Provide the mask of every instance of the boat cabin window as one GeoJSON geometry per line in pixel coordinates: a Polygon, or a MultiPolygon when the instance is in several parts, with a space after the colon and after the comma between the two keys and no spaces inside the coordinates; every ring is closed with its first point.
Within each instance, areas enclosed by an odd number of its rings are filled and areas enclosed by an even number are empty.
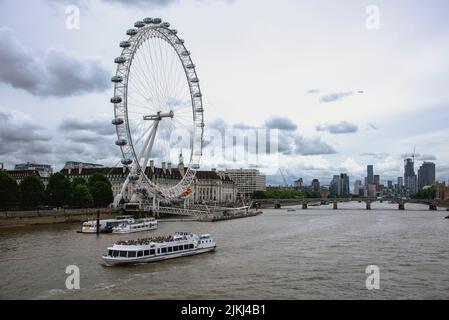
{"type": "Polygon", "coordinates": [[[189,245],[184,245],[184,250],[188,250],[189,249],[189,245]]]}
{"type": "Polygon", "coordinates": [[[160,254],[160,249],[157,249],[157,253],[160,254]]]}
{"type": "Polygon", "coordinates": [[[178,246],[178,250],[181,251],[183,250],[183,246],[181,245],[182,246],[178,246]]]}
{"type": "Polygon", "coordinates": [[[166,253],[167,252],[167,248],[162,248],[161,251],[162,253],[166,253]]]}
{"type": "Polygon", "coordinates": [[[144,256],[146,256],[150,255],[150,251],[149,250],[145,250],[144,252],[144,256]]]}
{"type": "Polygon", "coordinates": [[[150,255],[154,255],[155,254],[155,250],[153,249],[150,250],[150,255]]]}
{"type": "Polygon", "coordinates": [[[118,257],[119,255],[119,251],[115,251],[114,249],[112,257],[113,256],[114,257],[118,257]]]}
{"type": "Polygon", "coordinates": [[[108,251],[108,256],[113,256],[113,251],[111,250],[108,251]]]}
{"type": "Polygon", "coordinates": [[[138,252],[137,256],[140,257],[142,257],[144,253],[143,251],[138,251],[138,252]]]}
{"type": "Polygon", "coordinates": [[[127,257],[127,252],[125,251],[120,251],[120,257],[127,257]]]}
{"type": "Polygon", "coordinates": [[[174,248],[173,246],[173,251],[176,252],[178,251],[178,247],[176,245],[174,248]]]}
{"type": "Polygon", "coordinates": [[[128,253],[128,257],[131,258],[135,258],[136,256],[136,252],[134,251],[129,251],[128,253]]]}
{"type": "Polygon", "coordinates": [[[189,245],[190,249],[193,249],[195,247],[193,246],[195,245],[191,244],[189,245]]]}
{"type": "Polygon", "coordinates": [[[173,247],[169,247],[167,248],[169,253],[173,251],[173,247]]]}

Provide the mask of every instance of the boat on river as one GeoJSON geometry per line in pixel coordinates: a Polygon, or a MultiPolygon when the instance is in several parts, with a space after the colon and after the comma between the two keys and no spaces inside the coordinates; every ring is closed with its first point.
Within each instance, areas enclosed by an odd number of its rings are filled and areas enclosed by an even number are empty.
{"type": "Polygon", "coordinates": [[[109,266],[127,264],[147,263],[164,260],[200,254],[215,251],[216,247],[216,243],[213,237],[209,234],[197,235],[187,232],[176,232],[174,235],[141,239],[116,242],[113,246],[108,248],[108,253],[102,257],[103,261],[109,266]]]}
{"type": "MultiPolygon", "coordinates": [[[[113,228],[125,223],[130,223],[135,220],[134,216],[128,215],[124,216],[118,216],[114,219],[100,220],[99,231],[101,233],[112,233],[113,229],[113,228]]],[[[96,234],[97,232],[97,220],[92,220],[83,223],[80,233],[89,234],[96,234]]]]}
{"type": "Polygon", "coordinates": [[[130,221],[125,221],[121,223],[117,226],[112,228],[112,233],[117,234],[126,234],[147,231],[154,230],[158,228],[158,222],[156,219],[152,218],[145,218],[141,219],[133,219],[130,221]]]}

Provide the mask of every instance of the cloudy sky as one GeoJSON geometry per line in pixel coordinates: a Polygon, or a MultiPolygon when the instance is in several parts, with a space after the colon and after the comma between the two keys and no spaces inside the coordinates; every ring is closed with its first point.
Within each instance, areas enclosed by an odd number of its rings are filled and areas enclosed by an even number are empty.
{"type": "Polygon", "coordinates": [[[399,0],[395,1],[331,0],[300,1],[284,0],[129,0],[0,0],[0,161],[10,168],[16,163],[29,161],[48,162],[59,170],[66,161],[89,161],[111,166],[120,161],[120,152],[114,144],[114,129],[109,123],[114,114],[109,100],[113,92],[110,78],[115,68],[113,61],[120,53],[119,42],[125,39],[125,31],[144,17],[160,17],[178,30],[192,54],[201,82],[204,99],[206,123],[209,129],[238,128],[264,128],[279,129],[279,151],[276,163],[253,164],[238,160],[234,163],[214,163],[205,157],[203,166],[258,166],[270,176],[269,183],[280,182],[279,166],[285,171],[289,181],[303,176],[307,183],[315,176],[327,184],[335,173],[348,172],[352,181],[365,177],[366,164],[373,164],[382,181],[394,179],[403,174],[403,158],[416,147],[418,166],[424,159],[437,163],[437,179],[447,181],[449,177],[449,29],[449,3],[445,0],[419,1],[399,0]],[[80,29],[71,29],[66,27],[69,4],[80,8],[80,29]]]}

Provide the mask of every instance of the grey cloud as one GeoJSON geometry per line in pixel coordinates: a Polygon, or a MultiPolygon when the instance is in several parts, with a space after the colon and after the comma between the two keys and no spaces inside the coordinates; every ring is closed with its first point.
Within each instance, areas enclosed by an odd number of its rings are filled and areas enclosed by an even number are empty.
{"type": "Polygon", "coordinates": [[[316,129],[318,131],[326,131],[332,134],[339,134],[356,133],[358,130],[358,126],[354,124],[350,123],[346,121],[340,121],[342,122],[331,124],[322,124],[317,126],[316,129]]]}
{"type": "Polygon", "coordinates": [[[271,119],[270,119],[265,122],[265,127],[272,129],[276,129],[288,131],[296,131],[299,127],[289,119],[287,118],[279,117],[275,117],[271,119]]]}
{"type": "Polygon", "coordinates": [[[211,129],[215,129],[223,133],[224,133],[226,129],[228,126],[224,120],[220,118],[218,118],[211,122],[207,127],[211,129]]]}
{"type": "Polygon", "coordinates": [[[346,97],[354,95],[354,92],[350,91],[351,92],[330,93],[330,94],[323,95],[320,99],[321,102],[328,103],[337,101],[342,99],[346,97]]]}
{"type": "Polygon", "coordinates": [[[42,132],[42,128],[35,124],[30,119],[22,118],[0,111],[0,155],[4,156],[7,155],[18,155],[34,153],[35,154],[41,154],[49,152],[51,148],[50,142],[51,138],[42,132]]]}
{"type": "Polygon", "coordinates": [[[109,87],[109,83],[108,79],[110,74],[96,60],[75,58],[61,51],[49,50],[42,54],[35,53],[21,44],[10,29],[4,27],[0,27],[0,42],[7,45],[0,46],[0,58],[2,62],[2,68],[0,68],[0,81],[13,87],[18,89],[22,89],[36,96],[48,97],[51,96],[62,97],[80,95],[86,93],[97,92],[101,92],[105,90],[109,87]]]}
{"type": "Polygon", "coordinates": [[[115,129],[111,122],[105,119],[83,120],[72,118],[63,119],[60,125],[60,129],[67,132],[74,131],[89,131],[97,134],[106,136],[115,134],[115,129]]]}
{"type": "MultiPolygon", "coordinates": [[[[180,0],[101,0],[102,2],[114,5],[116,4],[129,7],[146,8],[161,8],[170,6],[176,4],[180,3],[180,0]]],[[[89,1],[85,0],[48,0],[51,2],[56,4],[62,2],[67,4],[74,3],[81,5],[87,6],[89,1]]],[[[220,0],[224,2],[231,3],[236,0],[220,0]]],[[[199,0],[202,1],[211,1],[209,0],[199,0]]]]}
{"type": "Polygon", "coordinates": [[[295,140],[296,149],[294,153],[306,156],[315,155],[327,155],[336,153],[335,149],[330,145],[317,137],[312,138],[308,138],[300,136],[297,136],[295,140]]]}
{"type": "Polygon", "coordinates": [[[390,155],[387,153],[364,153],[360,154],[360,156],[369,157],[377,158],[378,159],[382,159],[387,157],[390,155]]]}
{"type": "Polygon", "coordinates": [[[424,155],[421,155],[417,157],[415,157],[416,160],[425,161],[436,161],[437,159],[438,158],[434,155],[426,154],[422,154],[424,155]]]}
{"type": "Polygon", "coordinates": [[[313,94],[317,94],[321,93],[321,91],[317,89],[313,89],[309,90],[305,93],[310,95],[313,94]]]}
{"type": "MultiPolygon", "coordinates": [[[[320,155],[335,154],[336,152],[332,146],[317,137],[310,138],[304,137],[294,132],[299,127],[287,118],[275,117],[277,118],[270,119],[265,122],[265,128],[272,129],[279,129],[277,139],[278,153],[286,155],[293,155],[293,154],[306,156],[313,155],[320,155]]],[[[228,125],[223,119],[216,119],[209,124],[206,132],[211,129],[216,129],[223,135],[226,129],[233,127],[234,129],[238,128],[252,130],[250,129],[258,129],[243,122],[233,126],[228,125]]],[[[207,139],[208,134],[206,134],[205,148],[211,144],[213,140],[207,139]]],[[[271,150],[270,145],[272,143],[267,135],[267,150],[271,150]]]]}
{"type": "Polygon", "coordinates": [[[3,162],[9,168],[20,162],[35,161],[52,164],[55,170],[59,170],[65,162],[71,160],[75,161],[98,162],[108,165],[119,165],[120,153],[119,148],[115,145],[113,135],[109,135],[106,127],[99,126],[104,122],[99,120],[85,121],[75,121],[72,119],[62,121],[67,125],[64,129],[58,128],[64,135],[57,135],[49,136],[44,130],[25,114],[15,112],[9,113],[0,110],[0,162],[3,162]]]}
{"type": "Polygon", "coordinates": [[[116,4],[120,4],[128,6],[135,6],[154,7],[163,7],[171,5],[179,2],[179,0],[103,0],[103,2],[108,3],[116,4]]]}
{"type": "MultiPolygon", "coordinates": [[[[428,154],[424,154],[416,153],[414,156],[415,156],[415,160],[422,161],[436,161],[437,159],[438,158],[434,155],[428,154]]],[[[413,154],[411,153],[404,153],[406,154],[401,154],[401,158],[412,158],[413,156],[413,154]]]]}
{"type": "Polygon", "coordinates": [[[238,123],[232,126],[234,127],[232,128],[237,129],[247,130],[252,129],[257,129],[256,127],[249,125],[248,125],[244,123],[238,123]]]}

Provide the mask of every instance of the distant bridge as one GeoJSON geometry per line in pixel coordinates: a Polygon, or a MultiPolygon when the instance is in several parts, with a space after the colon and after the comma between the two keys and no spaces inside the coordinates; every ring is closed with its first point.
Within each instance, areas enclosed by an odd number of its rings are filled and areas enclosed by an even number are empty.
{"type": "Polygon", "coordinates": [[[332,199],[316,198],[279,199],[255,199],[254,202],[256,206],[263,207],[274,207],[275,209],[279,209],[283,206],[301,205],[303,209],[308,209],[309,206],[326,205],[332,204],[333,209],[337,210],[339,206],[339,203],[358,201],[360,203],[366,203],[366,210],[371,210],[371,204],[375,202],[381,202],[379,203],[387,202],[398,205],[398,210],[405,210],[405,203],[417,203],[424,204],[429,206],[429,210],[433,211],[437,210],[438,205],[438,201],[429,199],[409,199],[387,198],[378,199],[378,198],[363,197],[361,198],[336,198],[332,199]]]}

